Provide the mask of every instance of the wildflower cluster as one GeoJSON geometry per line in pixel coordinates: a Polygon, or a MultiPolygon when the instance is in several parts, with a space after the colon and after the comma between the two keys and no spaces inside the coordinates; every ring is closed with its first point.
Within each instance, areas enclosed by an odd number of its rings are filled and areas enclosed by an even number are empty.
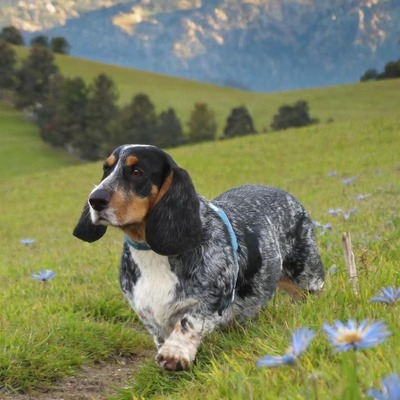
{"type": "MultiPolygon", "coordinates": [[[[384,323],[380,321],[371,323],[367,320],[363,320],[359,325],[351,318],[345,325],[340,321],[336,320],[332,326],[325,323],[323,329],[328,336],[329,341],[335,348],[335,352],[345,352],[349,350],[359,350],[375,346],[383,342],[390,333],[384,323]]],[[[301,328],[293,333],[291,345],[283,356],[265,356],[257,362],[257,367],[274,367],[286,364],[294,364],[300,356],[308,347],[315,336],[315,332],[307,328],[301,328]]]]}
{"type": "MultiPolygon", "coordinates": [[[[370,348],[383,343],[391,333],[383,321],[379,321],[373,322],[366,319],[362,321],[358,324],[354,319],[349,319],[346,324],[336,319],[331,326],[325,322],[322,328],[331,344],[334,348],[335,353],[351,351],[357,351],[370,348]]],[[[308,347],[317,334],[309,328],[301,328],[294,332],[291,339],[291,344],[283,356],[278,356],[267,355],[257,361],[257,367],[276,367],[287,364],[294,364],[308,347]]],[[[400,400],[400,374],[393,374],[382,379],[381,384],[381,391],[373,389],[368,390],[368,395],[377,400],[400,400]]],[[[369,300],[372,302],[379,302],[394,305],[400,297],[400,288],[390,286],[383,289],[374,297],[369,300]]]]}

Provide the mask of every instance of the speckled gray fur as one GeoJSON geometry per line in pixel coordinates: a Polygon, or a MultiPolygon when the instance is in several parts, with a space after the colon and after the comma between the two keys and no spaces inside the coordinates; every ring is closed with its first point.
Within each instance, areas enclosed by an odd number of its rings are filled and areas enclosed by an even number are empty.
{"type": "MultiPolygon", "coordinates": [[[[233,257],[232,246],[226,227],[219,216],[210,208],[206,199],[200,197],[200,209],[203,226],[203,234],[201,245],[180,255],[167,258],[171,269],[177,278],[173,300],[168,309],[164,310],[165,326],[159,326],[150,316],[143,312],[140,316],[158,344],[162,343],[170,334],[175,323],[187,314],[202,321],[202,331],[206,332],[228,322],[233,318],[242,320],[255,314],[263,308],[276,289],[280,276],[285,275],[305,290],[316,291],[322,289],[324,278],[324,269],[315,242],[312,223],[307,213],[298,201],[286,192],[275,188],[253,185],[249,185],[229,190],[215,199],[212,203],[224,210],[230,221],[237,237],[238,243],[239,274],[235,291],[235,301],[219,316],[218,310],[222,302],[228,299],[232,290],[233,272],[233,257]]],[[[128,300],[132,297],[136,281],[140,280],[141,272],[134,259],[138,252],[125,244],[121,264],[121,287],[128,300]]]]}

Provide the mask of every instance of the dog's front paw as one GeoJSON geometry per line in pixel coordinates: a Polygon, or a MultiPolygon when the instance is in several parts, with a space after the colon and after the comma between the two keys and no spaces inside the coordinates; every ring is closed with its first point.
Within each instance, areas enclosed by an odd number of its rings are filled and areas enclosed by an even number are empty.
{"type": "Polygon", "coordinates": [[[175,346],[169,346],[164,345],[160,349],[156,356],[156,360],[161,367],[167,370],[172,371],[180,371],[184,370],[189,369],[192,364],[194,360],[194,356],[191,355],[189,349],[175,346]]]}
{"type": "Polygon", "coordinates": [[[201,335],[196,332],[193,324],[186,318],[181,319],[183,320],[177,322],[171,334],[159,349],[156,358],[159,365],[163,368],[170,371],[179,371],[187,369],[191,366],[195,359],[198,347],[199,347],[201,339],[201,335]]]}

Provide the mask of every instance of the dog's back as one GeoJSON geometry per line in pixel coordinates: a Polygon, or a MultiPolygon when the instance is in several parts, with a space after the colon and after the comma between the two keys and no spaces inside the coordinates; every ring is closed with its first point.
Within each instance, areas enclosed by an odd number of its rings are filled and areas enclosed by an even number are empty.
{"type": "MultiPolygon", "coordinates": [[[[277,188],[258,185],[245,185],[227,191],[216,198],[214,203],[224,209],[238,235],[239,242],[244,243],[242,247],[247,249],[246,256],[242,258],[242,282],[245,287],[254,287],[260,279],[257,269],[261,267],[262,261],[260,257],[272,257],[269,264],[276,263],[276,254],[280,255],[280,278],[286,278],[302,289],[308,291],[318,291],[322,289],[325,275],[324,269],[316,243],[313,224],[309,215],[297,198],[285,191],[277,188]]],[[[272,274],[271,267],[267,271],[272,274]]]]}

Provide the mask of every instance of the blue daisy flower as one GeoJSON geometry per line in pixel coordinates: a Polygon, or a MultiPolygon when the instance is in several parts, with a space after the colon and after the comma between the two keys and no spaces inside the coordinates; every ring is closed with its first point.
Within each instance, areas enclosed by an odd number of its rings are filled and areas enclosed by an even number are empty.
{"type": "Polygon", "coordinates": [[[388,286],[390,287],[384,288],[374,297],[370,299],[370,302],[381,302],[389,304],[394,304],[400,297],[400,287],[396,289],[392,286],[388,286]]]}
{"type": "Polygon", "coordinates": [[[295,331],[292,335],[292,342],[286,353],[282,356],[266,356],[257,361],[257,367],[276,367],[282,365],[295,363],[299,357],[307,348],[315,336],[315,332],[308,328],[302,328],[295,331]]]}
{"type": "Polygon", "coordinates": [[[358,177],[356,176],[352,176],[350,177],[342,178],[341,180],[344,185],[349,185],[355,181],[358,177]]]}
{"type": "Polygon", "coordinates": [[[39,281],[46,282],[56,276],[56,275],[53,271],[49,270],[41,270],[39,274],[32,274],[32,278],[33,278],[39,281]]]}
{"type": "Polygon", "coordinates": [[[400,400],[400,374],[392,374],[382,379],[381,384],[382,390],[380,391],[373,389],[368,390],[368,395],[373,398],[377,400],[400,400]]]}
{"type": "Polygon", "coordinates": [[[35,240],[34,239],[26,238],[22,238],[24,239],[20,239],[20,243],[21,243],[27,246],[31,245],[35,243],[35,240]]]}
{"type": "Polygon", "coordinates": [[[330,342],[335,348],[335,352],[365,349],[376,345],[382,343],[391,332],[387,330],[386,325],[380,321],[371,323],[367,320],[363,320],[358,326],[355,320],[351,319],[345,325],[341,321],[335,320],[333,326],[331,326],[325,323],[323,327],[324,330],[327,334],[330,342]]]}

